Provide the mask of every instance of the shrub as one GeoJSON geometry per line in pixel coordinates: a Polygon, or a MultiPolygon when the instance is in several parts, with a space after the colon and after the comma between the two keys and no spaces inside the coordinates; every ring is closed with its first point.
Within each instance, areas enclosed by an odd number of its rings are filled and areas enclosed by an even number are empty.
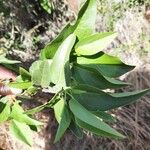
{"type": "Polygon", "coordinates": [[[77,137],[82,138],[84,129],[100,136],[121,139],[126,137],[111,127],[106,122],[111,122],[115,120],[107,111],[123,106],[135,101],[149,91],[149,89],[124,93],[112,93],[106,92],[106,89],[113,89],[126,86],[129,84],[118,80],[116,78],[134,69],[134,66],[130,66],[124,63],[118,58],[107,54],[102,51],[104,49],[109,45],[118,34],[112,32],[100,33],[95,33],[95,23],[97,10],[96,8],[96,0],[87,0],[79,11],[78,18],[74,24],[68,24],[54,40],[47,45],[45,47],[41,52],[39,60],[33,63],[28,71],[20,67],[20,74],[15,82],[11,82],[7,83],[7,86],[24,90],[27,92],[34,94],[39,89],[45,89],[55,95],[49,101],[42,105],[29,110],[24,110],[20,105],[20,101],[11,96],[2,97],[0,101],[1,107],[0,122],[10,121],[10,129],[15,136],[27,144],[31,146],[33,142],[30,133],[33,126],[37,128],[44,124],[39,121],[33,119],[29,116],[43,110],[45,108],[54,109],[55,117],[59,124],[54,143],[55,142],[59,141],[67,129],[70,129],[77,137]]]}

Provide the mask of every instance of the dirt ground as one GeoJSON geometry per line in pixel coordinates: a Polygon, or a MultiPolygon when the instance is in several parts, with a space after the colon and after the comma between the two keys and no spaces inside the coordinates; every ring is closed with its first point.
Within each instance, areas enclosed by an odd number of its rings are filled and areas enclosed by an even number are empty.
{"type": "MultiPolygon", "coordinates": [[[[143,97],[138,102],[111,112],[117,118],[117,122],[111,125],[128,137],[125,140],[121,141],[112,140],[107,138],[96,137],[96,136],[86,132],[82,140],[77,139],[69,130],[57,144],[53,144],[53,140],[57,129],[57,124],[52,110],[45,110],[42,112],[37,114],[36,116],[46,123],[39,133],[34,133],[34,144],[33,148],[30,148],[14,138],[9,132],[7,123],[0,126],[0,149],[5,150],[57,150],[150,150],[150,94],[148,94],[143,97]]],[[[10,57],[15,58],[22,61],[25,68],[28,68],[33,61],[37,59],[41,48],[48,42],[52,40],[60,31],[61,28],[70,20],[74,19],[74,14],[63,0],[55,1],[54,2],[55,9],[51,15],[48,14],[39,7],[39,3],[34,4],[34,1],[24,0],[10,0],[4,4],[5,10],[10,11],[10,14],[0,15],[0,42],[1,46],[0,50],[6,51],[10,57]],[[29,5],[32,9],[21,8],[21,6],[26,6],[29,5]]],[[[106,51],[114,55],[121,57],[123,61],[137,66],[134,71],[121,77],[121,79],[132,83],[132,86],[119,90],[119,92],[130,91],[137,89],[150,88],[150,35],[150,23],[145,19],[144,14],[145,8],[143,5],[140,9],[134,8],[125,12],[124,16],[115,23],[115,29],[118,33],[118,37],[106,51]]],[[[106,17],[99,14],[97,18],[97,31],[106,31],[106,17]]],[[[46,101],[47,95],[43,97],[39,96],[41,102],[46,101]]],[[[32,106],[37,105],[37,102],[31,103],[32,106]]]]}

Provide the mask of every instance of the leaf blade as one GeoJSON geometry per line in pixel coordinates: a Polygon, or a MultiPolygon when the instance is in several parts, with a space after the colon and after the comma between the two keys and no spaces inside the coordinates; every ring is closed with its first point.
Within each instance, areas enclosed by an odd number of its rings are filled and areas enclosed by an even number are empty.
{"type": "Polygon", "coordinates": [[[45,46],[44,49],[43,48],[40,54],[40,58],[41,60],[48,59],[52,59],[54,56],[57,50],[61,44],[69,35],[73,33],[75,27],[74,27],[69,24],[67,24],[62,30],[56,38],[45,46]]]}
{"type": "Polygon", "coordinates": [[[54,110],[56,118],[59,123],[59,125],[55,138],[54,143],[58,142],[65,132],[69,126],[71,121],[71,119],[68,108],[67,107],[63,98],[59,101],[59,102],[54,105],[54,110]]]}
{"type": "Polygon", "coordinates": [[[108,136],[112,138],[115,138],[113,136],[103,131],[99,130],[96,128],[84,122],[77,118],[76,117],[76,121],[77,123],[80,127],[85,129],[86,130],[91,132],[96,135],[104,137],[108,137],[108,136]]]}
{"type": "Polygon", "coordinates": [[[124,82],[117,80],[107,77],[103,76],[94,70],[83,66],[75,65],[77,66],[74,65],[73,69],[72,67],[72,73],[73,77],[77,83],[77,84],[81,84],[90,85],[94,87],[101,88],[99,89],[115,88],[119,88],[125,86],[129,85],[128,84],[124,82]]]}
{"type": "Polygon", "coordinates": [[[105,123],[100,120],[94,115],[88,111],[79,103],[75,100],[71,99],[69,102],[69,105],[71,110],[75,116],[77,118],[86,123],[95,128],[100,132],[106,133],[105,134],[105,136],[109,136],[117,138],[123,138],[125,137],[114,129],[109,126],[105,123]]]}
{"type": "Polygon", "coordinates": [[[16,138],[29,145],[30,146],[34,145],[33,144],[32,139],[30,133],[31,129],[30,131],[29,125],[28,127],[26,124],[18,122],[19,121],[13,120],[12,121],[12,122],[10,126],[10,130],[13,135],[15,135],[16,138]]]}
{"type": "Polygon", "coordinates": [[[12,107],[11,116],[10,114],[11,118],[12,118],[20,122],[24,123],[28,125],[40,126],[44,124],[43,123],[38,121],[31,118],[25,114],[24,115],[24,110],[23,109],[18,103],[17,101],[12,107]]]}
{"type": "Polygon", "coordinates": [[[78,14],[78,17],[76,22],[74,26],[76,27],[74,32],[79,39],[80,40],[85,38],[86,37],[87,37],[95,32],[95,28],[96,16],[97,13],[96,2],[95,0],[87,0],[84,4],[80,10],[78,14]],[[92,17],[88,17],[91,15],[92,13],[92,17]]]}
{"type": "Polygon", "coordinates": [[[20,67],[19,70],[19,72],[23,81],[31,81],[31,77],[30,73],[26,70],[24,68],[20,67]]]}
{"type": "Polygon", "coordinates": [[[150,89],[149,89],[138,91],[131,92],[121,93],[110,94],[102,91],[96,88],[90,86],[80,85],[82,86],[78,85],[76,89],[80,89],[82,91],[86,91],[79,94],[73,94],[73,95],[78,101],[81,104],[89,110],[92,111],[107,111],[111,109],[115,109],[115,108],[123,106],[133,102],[137,100],[142,96],[147,93],[150,92],[150,89]]]}
{"type": "Polygon", "coordinates": [[[77,57],[77,63],[82,65],[86,67],[92,68],[96,70],[101,74],[108,77],[118,77],[134,69],[135,67],[136,66],[131,66],[123,63],[118,57],[112,56],[109,55],[104,53],[105,52],[99,52],[101,53],[88,57],[77,57]]]}
{"type": "Polygon", "coordinates": [[[69,63],[69,59],[70,53],[73,47],[76,40],[76,36],[73,34],[72,34],[68,36],[60,46],[57,51],[53,59],[52,63],[50,67],[51,77],[50,75],[51,81],[51,82],[61,87],[65,87],[66,86],[65,71],[65,66],[68,61],[69,63]],[[61,60],[61,64],[60,62],[61,60]]]}
{"type": "Polygon", "coordinates": [[[32,86],[32,83],[30,82],[12,82],[8,84],[9,87],[19,89],[24,89],[22,90],[27,89],[32,86]]]}
{"type": "Polygon", "coordinates": [[[69,128],[72,132],[77,138],[82,139],[83,137],[83,132],[81,128],[79,127],[75,121],[76,120],[72,120],[70,124],[69,128]]]}
{"type": "Polygon", "coordinates": [[[116,38],[117,34],[115,33],[100,33],[98,34],[92,35],[78,42],[75,47],[75,52],[79,55],[93,55],[103,50],[104,49],[116,38]]]}
{"type": "Polygon", "coordinates": [[[40,60],[33,63],[31,67],[30,66],[31,79],[33,83],[34,84],[39,86],[39,85],[43,87],[44,89],[44,87],[48,87],[50,83],[50,74],[51,76],[50,68],[52,61],[53,60],[48,60],[48,59],[46,60],[40,60]]]}
{"type": "Polygon", "coordinates": [[[92,111],[93,114],[107,122],[115,122],[116,120],[113,116],[103,111],[92,111]]]}
{"type": "Polygon", "coordinates": [[[3,103],[4,102],[0,102],[0,106],[1,104],[0,109],[0,123],[2,123],[6,121],[8,120],[6,119],[8,119],[10,115],[10,110],[11,112],[10,107],[10,106],[9,102],[3,103]]]}

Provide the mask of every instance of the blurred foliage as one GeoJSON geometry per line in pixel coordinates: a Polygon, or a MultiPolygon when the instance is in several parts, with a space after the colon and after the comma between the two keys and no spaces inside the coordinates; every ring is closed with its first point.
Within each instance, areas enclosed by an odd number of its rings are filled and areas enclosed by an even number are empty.
{"type": "Polygon", "coordinates": [[[43,7],[44,11],[45,9],[47,13],[51,14],[53,9],[54,9],[53,3],[48,0],[40,0],[40,5],[43,7]]]}
{"type": "MultiPolygon", "coordinates": [[[[3,0],[0,0],[0,39],[1,49],[6,51],[8,50],[16,53],[21,59],[26,58],[23,60],[29,59],[29,57],[24,57],[28,55],[22,52],[28,52],[30,57],[34,58],[36,52],[36,57],[38,57],[39,49],[43,48],[44,44],[52,40],[59,32],[65,23],[72,19],[72,14],[68,11],[68,7],[65,2],[65,0],[11,0],[7,1],[3,0]]],[[[134,9],[137,11],[132,13],[138,14],[141,10],[150,0],[98,0],[98,8],[100,16],[99,21],[100,19],[100,24],[97,25],[97,29],[103,31],[114,31],[114,29],[118,20],[122,20],[125,16],[126,12],[134,9]]],[[[146,49],[147,52],[149,48],[149,44],[148,40],[149,36],[144,33],[138,39],[142,39],[141,45],[142,49],[146,49]],[[143,47],[143,42],[145,44],[143,47]]],[[[136,43],[140,43],[137,40],[136,43]]]]}
{"type": "Polygon", "coordinates": [[[10,14],[10,9],[5,7],[3,1],[4,0],[1,0],[0,3],[0,13],[4,14],[6,16],[10,14]]]}
{"type": "Polygon", "coordinates": [[[114,29],[114,23],[118,21],[122,16],[123,18],[124,13],[128,10],[132,9],[133,7],[137,7],[139,6],[148,4],[150,1],[148,0],[111,0],[113,1],[107,0],[98,0],[98,9],[99,13],[106,17],[106,25],[108,30],[113,31],[114,29]]]}
{"type": "Polygon", "coordinates": [[[148,4],[150,1],[148,0],[127,0],[127,1],[128,6],[132,6],[135,5],[133,6],[138,5],[148,4]]]}
{"type": "Polygon", "coordinates": [[[28,49],[37,49],[37,46],[35,46],[39,41],[39,34],[40,34],[46,30],[47,24],[47,20],[51,17],[52,9],[52,5],[48,9],[48,6],[50,6],[51,2],[47,3],[47,8],[46,6],[46,2],[44,5],[44,1],[40,0],[21,0],[23,1],[11,0],[7,1],[1,0],[0,3],[0,29],[1,27],[0,34],[0,41],[1,49],[14,50],[22,50],[24,51],[28,49]]]}

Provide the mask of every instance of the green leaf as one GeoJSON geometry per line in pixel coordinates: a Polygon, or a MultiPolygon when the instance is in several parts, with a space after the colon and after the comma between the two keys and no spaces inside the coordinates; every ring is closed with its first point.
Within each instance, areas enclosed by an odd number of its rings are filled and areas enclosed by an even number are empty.
{"type": "Polygon", "coordinates": [[[37,132],[41,129],[40,128],[39,126],[29,125],[30,129],[33,131],[37,132]]]}
{"type": "Polygon", "coordinates": [[[30,68],[30,72],[32,77],[32,81],[35,85],[39,85],[43,87],[48,87],[50,84],[50,77],[51,75],[50,68],[52,61],[52,60],[41,60],[34,62],[30,68]]]}
{"type": "MultiPolygon", "coordinates": [[[[91,130],[89,127],[88,130],[90,129],[91,132],[92,128],[94,128],[95,129],[97,134],[100,135],[108,137],[119,138],[123,138],[125,137],[114,129],[110,127],[110,126],[103,122],[99,119],[93,114],[87,110],[79,103],[75,100],[71,99],[69,102],[69,104],[71,111],[72,111],[76,118],[77,124],[78,122],[77,118],[78,119],[80,120],[91,127],[91,130]]],[[[79,126],[81,125],[79,124],[78,124],[79,126]]]]}
{"type": "Polygon", "coordinates": [[[62,116],[63,110],[65,106],[65,102],[63,98],[61,98],[61,100],[56,103],[53,108],[54,108],[55,117],[58,123],[60,123],[62,116]]]}
{"type": "Polygon", "coordinates": [[[98,33],[94,35],[92,35],[78,42],[75,47],[75,50],[78,55],[93,55],[99,52],[108,47],[111,42],[116,38],[117,34],[115,33],[98,33]]]}
{"type": "Polygon", "coordinates": [[[25,82],[27,81],[23,82],[12,82],[7,85],[12,88],[23,89],[27,89],[32,86],[32,83],[30,82],[25,82]]]}
{"type": "Polygon", "coordinates": [[[150,89],[143,90],[139,91],[130,92],[122,93],[109,94],[102,91],[94,87],[87,86],[83,85],[80,85],[74,88],[79,90],[85,91],[87,92],[83,92],[79,94],[73,94],[73,95],[78,101],[81,104],[89,110],[92,111],[105,111],[116,108],[121,106],[128,105],[128,104],[137,100],[142,96],[147,93],[150,92],[150,89]]]}
{"type": "Polygon", "coordinates": [[[8,101],[7,103],[8,99],[6,96],[5,99],[3,97],[3,101],[1,98],[0,103],[0,123],[2,123],[6,121],[7,121],[8,117],[9,119],[10,113],[10,105],[8,101]]]}
{"type": "Polygon", "coordinates": [[[30,96],[31,96],[35,95],[38,91],[38,87],[36,87],[32,85],[32,86],[27,89],[26,90],[25,92],[30,96]]]}
{"type": "Polygon", "coordinates": [[[57,50],[63,41],[72,33],[73,33],[75,27],[74,27],[69,24],[67,24],[57,37],[51,42],[44,47],[44,50],[43,48],[40,55],[40,59],[52,59],[54,56],[57,50]]]}
{"type": "Polygon", "coordinates": [[[13,71],[14,73],[18,73],[19,71],[18,66],[15,64],[2,64],[4,67],[8,69],[13,71]]]}
{"type": "Polygon", "coordinates": [[[110,135],[100,130],[99,130],[96,128],[87,123],[84,123],[86,122],[79,120],[81,119],[76,118],[76,121],[79,126],[84,129],[91,132],[96,135],[106,137],[117,138],[112,135],[110,135]]]}
{"type": "Polygon", "coordinates": [[[71,117],[70,116],[69,111],[65,103],[65,101],[62,97],[62,99],[54,105],[54,109],[55,115],[56,118],[59,123],[59,125],[56,135],[54,143],[55,141],[55,143],[58,142],[63,135],[66,130],[69,126],[71,121],[71,117]]]}
{"type": "Polygon", "coordinates": [[[72,132],[77,138],[82,139],[83,137],[83,132],[81,128],[76,124],[75,120],[72,120],[70,124],[69,128],[72,132]]]}
{"type": "Polygon", "coordinates": [[[103,111],[92,111],[93,114],[102,119],[105,121],[110,122],[115,122],[116,120],[113,116],[103,111]]]}
{"type": "Polygon", "coordinates": [[[0,101],[0,117],[1,115],[1,114],[4,109],[6,105],[6,104],[0,101]]]}
{"type": "Polygon", "coordinates": [[[12,118],[20,122],[25,123],[29,125],[33,125],[38,126],[43,125],[43,123],[38,121],[31,118],[25,114],[24,115],[24,111],[23,108],[17,103],[19,102],[15,102],[13,106],[12,107],[11,118],[12,118]]]}
{"type": "Polygon", "coordinates": [[[26,70],[24,68],[20,67],[19,70],[19,72],[23,81],[31,81],[31,77],[30,73],[26,70]]]}
{"type": "Polygon", "coordinates": [[[65,67],[66,65],[69,61],[70,53],[73,47],[76,40],[76,36],[74,34],[70,34],[72,35],[68,36],[60,46],[57,51],[53,59],[50,69],[51,75],[50,74],[51,82],[53,83],[60,86],[60,87],[64,87],[66,86],[65,71],[65,67]]]}
{"type": "Polygon", "coordinates": [[[47,13],[51,14],[52,13],[53,7],[52,2],[51,2],[48,0],[40,0],[40,4],[47,13]]]}
{"type": "Polygon", "coordinates": [[[93,86],[101,89],[114,88],[119,88],[125,86],[129,85],[128,84],[124,82],[117,80],[107,77],[101,75],[99,72],[93,71],[93,69],[87,68],[82,66],[76,65],[76,66],[74,65],[72,69],[72,73],[73,77],[78,84],[84,84],[93,86]]]}
{"type": "Polygon", "coordinates": [[[96,1],[94,0],[87,0],[87,1],[83,6],[79,12],[78,17],[76,23],[72,26],[69,24],[68,23],[60,33],[53,41],[46,45],[44,49],[43,48],[40,55],[40,59],[52,59],[54,56],[57,50],[60,46],[63,41],[71,34],[74,32],[80,39],[84,38],[90,35],[95,31],[95,27],[96,13],[97,12],[96,5],[96,1]],[[92,13],[92,18],[88,16],[91,15],[92,13]]]}
{"type": "Polygon", "coordinates": [[[79,14],[76,23],[72,26],[69,24],[68,23],[60,33],[53,41],[46,45],[44,49],[43,48],[40,55],[40,59],[52,59],[54,56],[57,50],[60,46],[63,41],[71,34],[74,32],[78,37],[79,38],[84,38],[90,35],[95,31],[95,27],[96,13],[97,12],[96,7],[96,1],[94,0],[87,0],[85,4],[83,6],[79,12],[79,14]],[[92,18],[87,15],[91,14],[90,15],[92,14],[92,18]]]}
{"type": "Polygon", "coordinates": [[[65,64],[64,72],[65,70],[64,75],[65,73],[65,85],[69,87],[70,86],[72,81],[71,78],[72,74],[71,73],[71,65],[70,64],[72,63],[68,62],[65,64]]]}
{"type": "Polygon", "coordinates": [[[133,70],[135,67],[136,66],[130,66],[125,64],[111,65],[104,65],[99,64],[97,65],[85,65],[83,66],[89,67],[95,69],[100,73],[105,76],[115,78],[113,77],[118,77],[128,72],[133,70]]]}
{"type": "Polygon", "coordinates": [[[0,64],[13,64],[20,63],[20,61],[13,60],[7,59],[5,54],[1,54],[3,55],[0,55],[0,64]]]}
{"type": "Polygon", "coordinates": [[[87,0],[84,4],[82,8],[80,10],[78,14],[78,17],[76,22],[74,26],[76,27],[75,31],[74,32],[79,39],[80,40],[85,38],[89,36],[95,32],[95,27],[96,17],[97,11],[96,0],[87,0]],[[92,17],[88,17],[90,16],[92,15],[92,17]]]}
{"type": "Polygon", "coordinates": [[[134,69],[135,67],[136,66],[132,66],[124,64],[118,57],[111,56],[107,54],[103,53],[105,52],[101,52],[97,54],[89,57],[77,57],[77,63],[82,65],[86,67],[92,68],[96,70],[101,74],[108,77],[118,77],[134,69]]]}
{"type": "Polygon", "coordinates": [[[34,145],[33,144],[32,140],[31,131],[28,125],[27,125],[23,123],[21,123],[16,120],[12,120],[12,122],[10,126],[10,130],[13,135],[18,139],[22,141],[30,146],[34,145]]]}
{"type": "Polygon", "coordinates": [[[117,57],[111,56],[107,54],[103,53],[105,52],[100,52],[96,54],[91,56],[86,56],[82,57],[84,56],[77,57],[77,63],[82,64],[92,64],[96,65],[96,64],[111,65],[119,65],[124,63],[117,57]]]}
{"type": "Polygon", "coordinates": [[[9,97],[7,96],[0,98],[0,103],[6,104],[9,100],[9,97]]]}

